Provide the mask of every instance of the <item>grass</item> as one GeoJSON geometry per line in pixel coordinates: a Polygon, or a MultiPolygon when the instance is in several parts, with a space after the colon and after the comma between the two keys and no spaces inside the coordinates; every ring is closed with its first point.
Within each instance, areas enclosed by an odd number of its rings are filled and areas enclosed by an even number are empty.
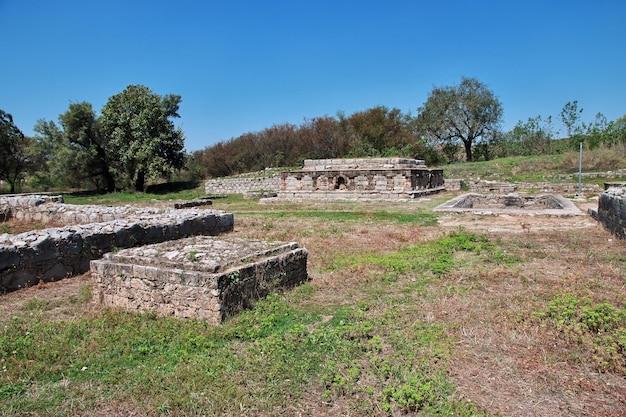
{"type": "Polygon", "coordinates": [[[366,308],[366,300],[355,306],[342,306],[329,309],[330,319],[323,322],[322,316],[310,313],[293,301],[313,289],[306,286],[286,295],[273,295],[259,302],[254,310],[246,312],[220,327],[211,327],[202,322],[160,318],[150,314],[135,314],[112,310],[91,313],[74,321],[60,322],[47,320],[40,316],[15,317],[8,321],[0,335],[1,356],[3,365],[0,392],[7,415],[37,414],[50,415],[48,409],[63,414],[86,412],[100,407],[100,402],[124,404],[142,414],[169,415],[234,415],[242,412],[271,414],[275,410],[297,406],[306,391],[319,392],[325,404],[358,396],[352,407],[363,412],[376,409],[390,414],[401,411],[454,411],[461,415],[476,415],[474,405],[449,398],[454,389],[441,365],[449,353],[451,341],[444,336],[440,326],[422,323],[412,326],[408,340],[394,310],[381,310],[374,304],[366,308]],[[141,406],[134,404],[134,398],[143,398],[141,406]]]}
{"type": "MultiPolygon", "coordinates": [[[[310,282],[284,293],[271,295],[219,327],[197,321],[93,307],[88,285],[51,299],[44,289],[30,288],[20,304],[12,304],[13,295],[0,297],[0,394],[3,416],[118,415],[174,416],[307,415],[398,416],[402,415],[435,416],[551,415],[620,415],[624,409],[626,342],[625,304],[626,250],[623,243],[596,227],[565,230],[543,230],[534,226],[529,233],[481,233],[470,228],[476,223],[492,224],[493,218],[469,218],[464,228],[449,229],[439,226],[431,209],[451,196],[440,195],[419,203],[327,203],[262,205],[235,195],[214,201],[213,207],[235,213],[235,236],[271,240],[295,240],[308,249],[310,282]]],[[[150,204],[191,197],[202,189],[171,194],[70,197],[67,202],[85,204],[150,204]]],[[[509,163],[503,174],[523,165],[521,160],[471,164],[467,169],[486,175],[509,163]]],[[[529,160],[524,168],[532,171],[547,160],[529,160]]]]}
{"type": "Polygon", "coordinates": [[[626,303],[622,306],[616,306],[609,302],[595,302],[587,297],[579,297],[569,293],[555,295],[548,303],[546,308],[536,313],[534,317],[542,322],[557,328],[564,338],[569,339],[572,343],[588,347],[593,353],[592,360],[598,370],[602,372],[615,372],[626,375],[626,303]]]}
{"type": "MultiPolygon", "coordinates": [[[[604,258],[614,273],[581,286],[564,275],[557,285],[546,281],[544,290],[524,295],[534,263],[545,260],[534,255],[545,236],[537,236],[538,243],[525,233],[512,239],[475,233],[461,228],[443,233],[435,226],[398,223],[397,219],[362,217],[339,221],[338,227],[352,239],[335,241],[319,226],[330,221],[303,208],[302,216],[283,217],[288,222],[312,223],[314,231],[305,240],[313,255],[309,266],[313,281],[286,293],[270,295],[248,310],[217,327],[201,321],[159,317],[152,313],[131,313],[112,309],[94,310],[90,307],[88,286],[66,299],[50,301],[39,296],[28,299],[13,314],[0,318],[0,396],[4,403],[3,415],[88,415],[97,408],[108,415],[273,415],[280,414],[329,415],[337,413],[382,416],[406,415],[477,416],[499,415],[502,410],[461,384],[469,378],[450,378],[462,368],[463,356],[475,349],[464,340],[469,328],[483,332],[495,330],[501,338],[515,328],[551,342],[552,333],[562,333],[561,342],[578,348],[576,355],[552,360],[562,369],[564,362],[619,376],[623,371],[624,308],[619,293],[611,290],[611,281],[623,286],[624,254],[604,258]],[[357,230],[393,230],[406,226],[409,230],[383,246],[357,230]],[[76,309],[75,317],[56,321],[50,314],[59,307],[76,309]],[[453,311],[470,305],[475,306],[461,315],[453,311]],[[415,239],[416,230],[435,232],[415,239]],[[568,288],[576,288],[586,296],[572,295],[568,288]],[[313,249],[325,247],[325,260],[313,249]]],[[[570,236],[559,251],[579,251],[584,244],[580,236],[570,236]]],[[[493,341],[487,349],[515,342],[493,343],[495,335],[485,335],[474,342],[493,341]]],[[[505,359],[501,351],[491,354],[495,364],[505,359]]],[[[536,273],[550,273],[542,266],[536,273]]]]}
{"type": "Polygon", "coordinates": [[[259,215],[271,218],[282,219],[291,218],[316,218],[331,222],[341,222],[345,221],[354,222],[366,222],[370,221],[375,222],[413,223],[417,223],[426,226],[431,226],[436,224],[437,220],[435,215],[431,213],[420,212],[416,213],[397,213],[377,210],[367,211],[360,210],[346,211],[319,211],[307,210],[305,211],[274,211],[270,212],[248,211],[242,211],[237,214],[246,215],[259,215]]]}
{"type": "MultiPolygon", "coordinates": [[[[362,294],[358,302],[319,306],[310,301],[320,289],[308,284],[282,295],[272,295],[259,302],[253,310],[247,311],[216,328],[199,321],[162,318],[150,313],[136,314],[113,310],[94,311],[67,321],[50,320],[45,313],[63,303],[33,298],[24,304],[21,314],[5,320],[0,336],[0,355],[3,365],[0,393],[9,416],[30,413],[49,415],[48,409],[62,414],[81,413],[101,407],[101,403],[122,405],[141,414],[168,415],[234,415],[242,412],[272,415],[275,409],[308,408],[301,398],[317,395],[323,404],[320,412],[347,401],[355,412],[389,414],[419,411],[438,414],[479,415],[474,404],[453,399],[454,386],[446,376],[445,365],[453,344],[441,325],[419,321],[405,327],[417,310],[387,304],[372,292],[362,294]],[[141,405],[135,403],[134,398],[145,398],[141,405]]],[[[460,233],[427,245],[443,246],[449,254],[458,250],[481,251],[488,242],[481,238],[460,233]]],[[[386,271],[396,270],[399,259],[386,264],[381,257],[374,260],[386,271]]],[[[381,280],[377,284],[381,292],[392,292],[397,283],[381,280]]],[[[416,252],[408,251],[397,256],[411,259],[416,252]]]]}
{"type": "MultiPolygon", "coordinates": [[[[444,169],[444,178],[467,178],[514,182],[575,182],[579,167],[579,153],[575,151],[567,151],[561,154],[521,157],[500,158],[489,161],[481,161],[477,162],[452,164],[438,167],[444,169]]],[[[623,148],[606,149],[583,150],[583,172],[600,172],[613,171],[619,168],[626,168],[626,153],[623,148]]],[[[615,180],[615,178],[600,177],[596,178],[583,178],[584,183],[595,183],[600,185],[607,180],[615,180]]]]}
{"type": "Polygon", "coordinates": [[[144,204],[153,204],[159,202],[170,202],[184,200],[192,200],[198,197],[205,196],[204,185],[191,189],[168,193],[151,193],[147,192],[143,193],[121,192],[117,192],[108,194],[92,194],[74,193],[64,194],[64,199],[65,203],[70,204],[87,205],[91,204],[104,205],[144,204]]]}

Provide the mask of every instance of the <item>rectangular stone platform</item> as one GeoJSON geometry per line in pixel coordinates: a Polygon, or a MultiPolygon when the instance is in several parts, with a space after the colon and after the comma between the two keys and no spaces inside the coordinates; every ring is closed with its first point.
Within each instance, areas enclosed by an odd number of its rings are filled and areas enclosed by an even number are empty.
{"type": "Polygon", "coordinates": [[[102,259],[91,261],[94,298],[100,305],[138,311],[154,311],[160,315],[203,319],[216,324],[250,306],[258,299],[274,291],[293,287],[308,280],[306,265],[308,252],[296,243],[270,242],[232,238],[198,236],[180,240],[139,247],[106,254],[102,259]]]}

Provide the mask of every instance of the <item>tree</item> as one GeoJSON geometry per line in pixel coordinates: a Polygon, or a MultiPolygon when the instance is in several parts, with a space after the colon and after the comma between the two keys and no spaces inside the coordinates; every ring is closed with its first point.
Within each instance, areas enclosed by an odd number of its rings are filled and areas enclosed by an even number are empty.
{"type": "Polygon", "coordinates": [[[303,158],[318,159],[336,158],[343,154],[346,150],[346,143],[345,136],[342,135],[338,121],[331,117],[325,116],[311,119],[305,119],[303,123],[298,130],[298,136],[300,147],[299,159],[303,158]]]}
{"type": "Polygon", "coordinates": [[[107,192],[115,192],[115,179],[111,171],[105,140],[99,132],[97,116],[90,103],[71,103],[67,111],[59,116],[59,126],[54,123],[43,120],[38,121],[34,129],[38,133],[33,144],[33,155],[37,157],[38,164],[41,168],[34,176],[44,181],[45,171],[52,177],[57,179],[57,185],[68,186],[77,188],[84,187],[86,180],[98,188],[105,188],[107,192]]]}
{"type": "Polygon", "coordinates": [[[354,113],[342,124],[347,125],[347,131],[353,142],[353,147],[352,152],[354,156],[376,156],[385,155],[388,151],[397,150],[415,141],[411,128],[410,117],[405,115],[397,108],[389,109],[385,106],[379,106],[359,112],[354,113]]]}
{"type": "Polygon", "coordinates": [[[154,93],[147,87],[140,85],[130,85],[122,92],[109,98],[103,109],[99,118],[101,133],[106,139],[106,149],[111,161],[115,161],[113,170],[128,181],[134,183],[135,191],[143,191],[146,178],[169,177],[173,169],[181,169],[185,164],[184,135],[180,128],[176,128],[170,119],[179,117],[178,112],[181,99],[179,95],[170,94],[163,96],[154,93]]]}
{"type": "Polygon", "coordinates": [[[609,123],[607,130],[609,133],[611,139],[607,140],[609,146],[621,144],[622,145],[626,144],[626,114],[615,121],[609,123]]]}
{"type": "Polygon", "coordinates": [[[30,147],[30,152],[32,156],[35,169],[30,172],[29,183],[33,185],[38,189],[42,189],[46,190],[52,187],[60,185],[66,185],[68,181],[72,178],[66,174],[63,156],[57,152],[59,144],[63,142],[63,132],[55,122],[39,119],[33,129],[36,133],[30,147]]]}
{"type": "Polygon", "coordinates": [[[15,193],[17,185],[22,181],[30,165],[30,161],[27,152],[29,140],[14,123],[12,115],[0,109],[0,179],[6,180],[9,184],[11,193],[15,193]]]}
{"type": "Polygon", "coordinates": [[[582,133],[582,129],[580,126],[580,120],[583,110],[582,108],[578,109],[578,104],[577,100],[573,100],[575,101],[566,103],[561,111],[560,116],[562,121],[566,128],[567,132],[568,138],[574,137],[582,133]]]}
{"type": "Polygon", "coordinates": [[[501,157],[522,155],[524,156],[549,154],[552,150],[552,140],[554,136],[552,126],[552,117],[548,116],[545,120],[539,115],[534,118],[530,118],[525,122],[519,121],[511,131],[500,136],[496,146],[497,150],[496,154],[501,157]]]}
{"type": "Polygon", "coordinates": [[[466,161],[472,161],[472,145],[479,139],[487,141],[498,131],[501,121],[503,110],[498,98],[482,83],[476,79],[463,77],[459,85],[434,88],[424,105],[418,109],[418,117],[417,122],[418,128],[425,136],[434,141],[445,144],[461,141],[465,145],[466,161]]]}
{"type": "MultiPolygon", "coordinates": [[[[83,102],[70,104],[68,111],[60,115],[59,119],[62,125],[67,146],[72,152],[67,162],[72,171],[77,178],[103,179],[107,192],[115,192],[115,180],[111,172],[109,157],[106,150],[107,146],[106,139],[100,134],[96,114],[90,103],[83,102]]],[[[94,181],[95,185],[100,181],[94,181]]]]}

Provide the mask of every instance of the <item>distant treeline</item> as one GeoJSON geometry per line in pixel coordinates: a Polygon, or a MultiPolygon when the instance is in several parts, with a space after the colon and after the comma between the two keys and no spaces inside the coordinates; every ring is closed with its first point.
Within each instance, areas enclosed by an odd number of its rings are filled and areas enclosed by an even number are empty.
{"type": "MultiPolygon", "coordinates": [[[[422,159],[431,167],[461,161],[464,157],[463,144],[457,141],[445,141],[435,140],[424,131],[420,118],[405,114],[398,109],[379,106],[347,116],[339,112],[336,117],[325,116],[306,120],[301,125],[285,124],[275,125],[256,133],[248,133],[192,153],[188,168],[203,178],[220,177],[261,170],[268,167],[301,166],[303,159],[315,159],[361,157],[386,157],[395,156],[422,159]]],[[[610,122],[600,113],[592,124],[586,124],[580,121],[580,112],[575,101],[567,104],[560,116],[567,130],[565,139],[558,139],[559,132],[554,128],[551,116],[545,118],[538,116],[518,123],[510,132],[497,131],[486,140],[477,141],[472,144],[474,161],[487,160],[502,157],[540,155],[558,153],[567,150],[576,150],[582,141],[588,149],[626,143],[626,116],[610,122]]]]}
{"type": "Polygon", "coordinates": [[[259,170],[269,167],[299,166],[304,159],[318,159],[352,157],[401,156],[424,159],[431,164],[437,164],[443,161],[443,154],[427,144],[416,132],[414,120],[399,110],[379,106],[374,108],[355,113],[348,117],[341,113],[334,117],[325,116],[306,120],[301,125],[285,124],[275,125],[256,133],[247,133],[231,140],[221,142],[192,154],[192,164],[196,165],[204,177],[218,177],[259,170]]]}
{"type": "Polygon", "coordinates": [[[551,115],[546,118],[539,116],[520,122],[509,132],[501,132],[503,107],[493,92],[477,79],[462,77],[460,84],[434,88],[415,116],[394,108],[379,106],[346,115],[340,111],[335,117],[324,116],[305,120],[299,125],[284,123],[218,143],[190,155],[184,151],[184,132],[174,124],[182,97],[174,94],[159,95],[143,85],[130,85],[122,92],[111,96],[98,115],[89,102],[70,103],[67,111],[59,115],[59,122],[39,120],[34,128],[35,136],[27,138],[15,123],[11,114],[0,108],[0,188],[12,193],[23,190],[40,191],[59,189],[116,191],[131,189],[142,193],[149,184],[157,184],[163,180],[193,183],[203,179],[227,176],[274,167],[297,167],[306,159],[377,157],[404,157],[424,160],[431,167],[462,160],[475,161],[505,157],[549,154],[578,149],[581,142],[589,149],[600,147],[610,148],[608,154],[623,153],[626,148],[626,115],[615,121],[608,121],[600,112],[589,125],[581,121],[582,110],[576,101],[568,102],[559,114],[567,138],[558,140],[559,132],[554,129],[551,115]]]}

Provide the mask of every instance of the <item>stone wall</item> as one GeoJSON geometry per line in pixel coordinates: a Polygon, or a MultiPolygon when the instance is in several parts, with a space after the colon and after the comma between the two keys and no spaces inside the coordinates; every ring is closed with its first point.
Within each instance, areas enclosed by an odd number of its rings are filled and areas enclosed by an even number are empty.
{"type": "Polygon", "coordinates": [[[55,202],[63,203],[63,197],[59,195],[58,196],[27,194],[19,194],[17,195],[0,195],[0,221],[6,221],[15,215],[19,215],[22,213],[30,211],[32,207],[36,207],[46,203],[55,202]]]}
{"type": "Polygon", "coordinates": [[[274,177],[242,178],[230,178],[212,179],[205,182],[205,192],[208,194],[243,194],[252,191],[273,191],[275,192],[279,190],[281,181],[280,176],[274,177]]]}
{"type": "Polygon", "coordinates": [[[356,158],[354,159],[331,159],[305,160],[302,170],[282,172],[280,191],[276,199],[260,199],[261,203],[281,201],[298,201],[323,199],[327,201],[378,200],[406,200],[444,190],[443,170],[439,169],[429,170],[422,160],[399,158],[356,158]]]}
{"type": "Polygon", "coordinates": [[[626,239],[626,188],[609,188],[599,196],[598,210],[589,210],[590,214],[604,226],[609,231],[621,239],[626,239]]]}
{"type": "Polygon", "coordinates": [[[91,261],[94,299],[103,306],[118,307],[133,311],[154,311],[160,315],[203,319],[216,325],[241,310],[250,306],[258,299],[272,292],[292,287],[308,280],[306,265],[308,252],[295,243],[271,242],[242,239],[199,236],[185,239],[175,242],[167,242],[106,254],[103,259],[91,261]]]}
{"type": "MultiPolygon", "coordinates": [[[[519,191],[536,191],[544,193],[565,194],[576,194],[578,191],[578,183],[550,183],[546,182],[532,183],[521,183],[519,182],[513,183],[498,181],[476,180],[471,180],[468,185],[469,191],[473,193],[489,193],[493,192],[500,193],[507,193],[519,191]]],[[[582,192],[589,194],[598,194],[602,191],[601,187],[596,184],[582,184],[582,192]]]]}
{"type": "Polygon", "coordinates": [[[10,216],[18,219],[69,224],[67,226],[50,228],[13,235],[7,234],[0,235],[0,292],[12,291],[42,282],[57,280],[89,271],[89,261],[101,257],[104,253],[123,248],[143,245],[197,235],[216,235],[233,229],[234,215],[215,210],[185,209],[181,210],[149,208],[88,206],[64,205],[43,197],[29,196],[28,199],[9,197],[0,198],[0,205],[8,205],[11,209],[10,216]]]}

